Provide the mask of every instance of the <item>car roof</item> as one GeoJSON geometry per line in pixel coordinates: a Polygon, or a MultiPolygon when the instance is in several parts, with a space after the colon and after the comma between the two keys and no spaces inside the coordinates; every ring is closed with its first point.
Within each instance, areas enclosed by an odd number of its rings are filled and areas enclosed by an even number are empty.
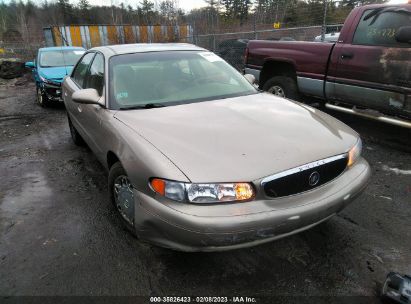
{"type": "Polygon", "coordinates": [[[360,9],[364,11],[366,10],[379,8],[390,7],[397,7],[402,8],[400,7],[407,8],[411,8],[411,7],[410,3],[395,3],[391,4],[389,3],[386,3],[382,4],[371,4],[358,7],[360,9]]]}
{"type": "Polygon", "coordinates": [[[69,50],[86,50],[82,47],[74,47],[68,46],[70,47],[66,47],[60,46],[62,47],[52,47],[40,48],[39,51],[43,52],[52,51],[69,50]]]}
{"type": "Polygon", "coordinates": [[[99,51],[109,56],[137,53],[152,52],[180,51],[208,51],[202,48],[191,44],[183,43],[141,43],[139,44],[131,44],[113,45],[97,47],[90,50],[91,51],[99,51]]]}

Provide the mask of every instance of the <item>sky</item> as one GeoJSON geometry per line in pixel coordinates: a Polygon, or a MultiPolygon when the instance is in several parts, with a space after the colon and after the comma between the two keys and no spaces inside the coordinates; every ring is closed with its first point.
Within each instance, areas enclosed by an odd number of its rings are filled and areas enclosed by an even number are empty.
{"type": "MultiPolygon", "coordinates": [[[[184,10],[189,11],[192,9],[201,7],[206,6],[206,3],[202,0],[178,0],[179,6],[181,8],[184,10]]],[[[113,1],[114,4],[120,4],[122,1],[126,6],[130,4],[131,6],[135,7],[137,3],[141,2],[139,1],[133,0],[89,0],[89,3],[93,5],[111,5],[112,1],[113,1]]],[[[72,2],[78,2],[76,1],[69,1],[72,2]]],[[[151,0],[154,2],[156,1],[151,0]]]]}

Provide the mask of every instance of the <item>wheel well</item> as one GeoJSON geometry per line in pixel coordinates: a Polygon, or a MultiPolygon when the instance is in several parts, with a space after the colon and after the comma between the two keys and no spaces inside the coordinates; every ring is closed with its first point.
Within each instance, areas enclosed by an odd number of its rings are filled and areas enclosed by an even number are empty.
{"type": "Polygon", "coordinates": [[[110,169],[115,163],[119,161],[119,159],[116,155],[116,154],[111,151],[110,150],[107,154],[107,161],[108,169],[110,169]]]}
{"type": "Polygon", "coordinates": [[[260,87],[262,88],[264,85],[266,81],[275,76],[288,76],[293,78],[296,79],[296,73],[295,68],[291,63],[274,61],[269,61],[264,64],[260,77],[260,87]]]}

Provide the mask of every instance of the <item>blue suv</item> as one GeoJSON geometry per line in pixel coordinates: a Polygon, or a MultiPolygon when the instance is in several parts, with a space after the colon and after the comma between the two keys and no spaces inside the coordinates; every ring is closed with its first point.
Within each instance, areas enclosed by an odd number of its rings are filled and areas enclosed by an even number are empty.
{"type": "Polygon", "coordinates": [[[36,83],[37,97],[37,101],[40,106],[44,107],[54,102],[62,102],[61,89],[61,85],[65,77],[70,74],[74,66],[84,53],[86,49],[79,47],[50,47],[48,48],[43,48],[39,49],[36,60],[32,62],[26,62],[25,66],[32,69],[34,79],[36,83]]]}

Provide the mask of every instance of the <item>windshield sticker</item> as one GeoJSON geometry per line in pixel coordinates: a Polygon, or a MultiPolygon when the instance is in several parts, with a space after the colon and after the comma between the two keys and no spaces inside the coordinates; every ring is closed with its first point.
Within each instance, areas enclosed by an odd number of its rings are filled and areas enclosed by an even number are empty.
{"type": "Polygon", "coordinates": [[[81,55],[85,53],[84,51],[74,51],[74,54],[79,55],[81,55]]]}
{"type": "Polygon", "coordinates": [[[210,52],[205,52],[203,53],[199,53],[200,57],[201,56],[210,62],[213,62],[222,61],[224,60],[215,54],[210,52]]]}
{"type": "Polygon", "coordinates": [[[117,92],[116,98],[119,99],[123,99],[128,98],[128,92],[119,92],[118,94],[117,92]]]}

